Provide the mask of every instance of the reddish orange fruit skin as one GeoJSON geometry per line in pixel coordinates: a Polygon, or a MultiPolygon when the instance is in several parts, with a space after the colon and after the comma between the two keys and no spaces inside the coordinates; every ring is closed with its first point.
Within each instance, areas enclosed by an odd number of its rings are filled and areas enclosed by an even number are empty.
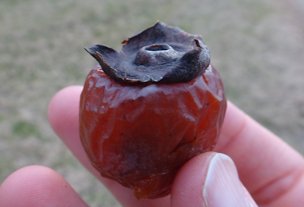
{"type": "Polygon", "coordinates": [[[80,108],[80,137],[85,150],[94,167],[99,171],[102,176],[116,180],[124,186],[131,188],[138,198],[157,198],[169,194],[172,183],[177,172],[183,164],[196,155],[213,149],[217,140],[223,120],[226,108],[226,101],[223,86],[219,76],[215,69],[210,66],[202,75],[188,82],[171,84],[149,84],[143,85],[139,84],[129,85],[116,82],[112,80],[99,68],[93,69],[88,75],[81,95],[80,108]]]}

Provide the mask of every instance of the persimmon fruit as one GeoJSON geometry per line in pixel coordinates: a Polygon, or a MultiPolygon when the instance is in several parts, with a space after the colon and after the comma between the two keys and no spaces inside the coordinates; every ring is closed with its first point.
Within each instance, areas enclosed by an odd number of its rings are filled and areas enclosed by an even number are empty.
{"type": "Polygon", "coordinates": [[[200,36],[187,33],[177,28],[168,26],[163,23],[158,23],[135,36],[123,41],[123,46],[120,52],[103,45],[95,45],[86,49],[99,63],[87,76],[81,96],[80,105],[80,135],[82,144],[92,164],[102,176],[115,180],[124,186],[132,189],[137,198],[158,198],[169,194],[176,174],[183,164],[196,155],[213,150],[218,138],[226,109],[226,102],[223,85],[218,73],[210,63],[209,53],[200,36]]]}

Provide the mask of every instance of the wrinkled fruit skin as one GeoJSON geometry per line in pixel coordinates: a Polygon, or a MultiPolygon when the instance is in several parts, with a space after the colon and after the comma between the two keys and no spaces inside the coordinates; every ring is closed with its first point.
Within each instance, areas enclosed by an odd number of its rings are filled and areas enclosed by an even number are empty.
{"type": "Polygon", "coordinates": [[[222,83],[216,70],[209,66],[205,72],[191,81],[182,83],[167,84],[128,85],[113,81],[99,68],[93,69],[88,75],[81,95],[80,110],[80,131],[82,144],[92,163],[102,176],[116,180],[124,186],[132,188],[137,198],[157,198],[169,194],[172,183],[177,172],[183,164],[196,155],[213,149],[216,143],[223,120],[226,108],[226,101],[222,83]]]}

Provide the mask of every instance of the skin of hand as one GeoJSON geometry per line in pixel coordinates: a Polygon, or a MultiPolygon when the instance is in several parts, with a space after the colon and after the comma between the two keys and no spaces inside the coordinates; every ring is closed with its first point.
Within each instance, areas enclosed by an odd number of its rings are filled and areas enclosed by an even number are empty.
{"type": "MultiPolygon", "coordinates": [[[[82,88],[81,86],[70,86],[58,92],[50,102],[48,115],[50,123],[54,130],[79,161],[106,186],[124,207],[239,207],[253,207],[257,206],[268,207],[302,207],[304,203],[304,161],[303,157],[273,134],[252,119],[231,103],[228,103],[228,107],[219,141],[214,151],[202,154],[195,157],[185,164],[176,176],[172,189],[171,195],[163,198],[150,200],[137,200],[129,189],[123,187],[114,181],[101,177],[91,165],[80,143],[78,127],[79,98],[82,88]]],[[[81,207],[88,206],[63,178],[53,170],[42,166],[29,166],[20,169],[8,176],[0,186],[0,207],[17,207],[21,206],[42,207],[50,206],[63,207],[81,207]]]]}

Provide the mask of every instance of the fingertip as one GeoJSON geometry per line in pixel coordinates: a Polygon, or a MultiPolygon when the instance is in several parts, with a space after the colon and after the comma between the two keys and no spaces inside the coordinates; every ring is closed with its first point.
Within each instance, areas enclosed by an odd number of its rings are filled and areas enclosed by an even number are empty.
{"type": "Polygon", "coordinates": [[[252,198],[239,179],[237,170],[231,158],[226,155],[221,153],[209,152],[196,156],[184,165],[178,174],[174,182],[171,197],[172,206],[177,207],[181,207],[185,206],[192,207],[200,207],[204,206],[209,207],[232,206],[250,206],[254,207],[257,206],[252,198]]]}
{"type": "Polygon", "coordinates": [[[12,206],[16,207],[27,206],[35,207],[52,206],[64,207],[65,206],[87,206],[64,179],[63,177],[53,170],[49,168],[42,166],[27,166],[16,171],[9,176],[5,180],[0,187],[0,206],[6,207],[12,206]]]}
{"type": "Polygon", "coordinates": [[[79,123],[75,123],[75,121],[78,121],[78,111],[80,94],[82,89],[82,86],[69,86],[67,87],[62,89],[55,94],[50,101],[48,108],[48,119],[50,124],[56,133],[60,136],[61,134],[66,132],[66,126],[72,126],[79,123]]]}
{"type": "Polygon", "coordinates": [[[235,206],[250,206],[255,207],[257,206],[255,202],[249,193],[240,180],[238,174],[236,167],[232,159],[226,155],[218,152],[215,156],[213,156],[209,163],[207,175],[204,179],[204,183],[202,189],[202,194],[204,202],[208,207],[235,206]]]}

